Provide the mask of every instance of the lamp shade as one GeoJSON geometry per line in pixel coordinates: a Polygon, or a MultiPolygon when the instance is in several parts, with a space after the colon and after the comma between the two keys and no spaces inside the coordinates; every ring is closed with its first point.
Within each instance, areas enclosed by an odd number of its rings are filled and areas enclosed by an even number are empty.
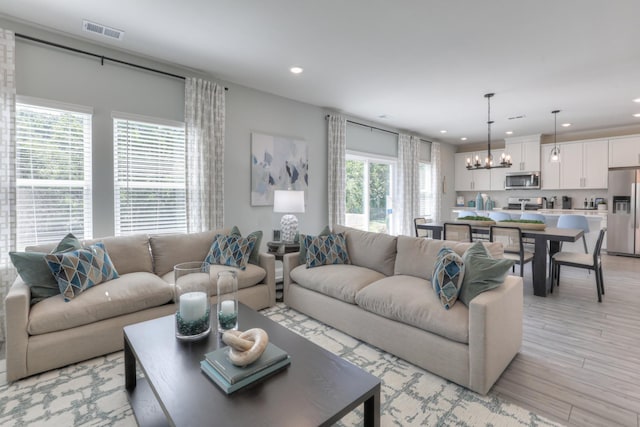
{"type": "Polygon", "coordinates": [[[274,207],[273,211],[277,213],[305,213],[304,196],[304,191],[278,190],[274,190],[274,207]]]}

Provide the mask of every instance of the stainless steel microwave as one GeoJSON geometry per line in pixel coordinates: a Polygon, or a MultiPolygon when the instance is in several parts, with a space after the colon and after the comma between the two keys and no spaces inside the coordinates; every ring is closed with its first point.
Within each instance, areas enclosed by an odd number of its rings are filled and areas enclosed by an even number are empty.
{"type": "Polygon", "coordinates": [[[513,173],[507,173],[505,179],[505,189],[540,189],[540,172],[515,172],[513,173]]]}

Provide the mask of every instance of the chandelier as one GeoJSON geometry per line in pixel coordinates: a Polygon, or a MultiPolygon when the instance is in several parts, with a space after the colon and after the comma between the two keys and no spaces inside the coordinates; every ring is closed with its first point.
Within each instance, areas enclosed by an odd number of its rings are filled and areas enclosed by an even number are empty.
{"type": "Polygon", "coordinates": [[[466,168],[470,170],[483,169],[504,168],[508,168],[512,166],[511,157],[503,152],[501,156],[499,164],[494,164],[493,157],[491,151],[491,126],[493,122],[491,118],[490,100],[494,95],[494,93],[488,93],[483,96],[487,98],[488,108],[488,118],[487,122],[488,128],[487,156],[483,165],[478,155],[476,155],[474,161],[470,158],[466,158],[466,168]]]}

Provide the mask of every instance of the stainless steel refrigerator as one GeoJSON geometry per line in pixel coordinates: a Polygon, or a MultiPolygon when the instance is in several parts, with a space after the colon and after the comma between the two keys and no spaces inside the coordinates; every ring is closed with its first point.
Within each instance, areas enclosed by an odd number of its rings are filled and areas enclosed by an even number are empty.
{"type": "Polygon", "coordinates": [[[633,168],[629,169],[613,169],[609,171],[609,209],[607,217],[607,252],[610,254],[636,256],[640,256],[640,168],[633,168]]]}

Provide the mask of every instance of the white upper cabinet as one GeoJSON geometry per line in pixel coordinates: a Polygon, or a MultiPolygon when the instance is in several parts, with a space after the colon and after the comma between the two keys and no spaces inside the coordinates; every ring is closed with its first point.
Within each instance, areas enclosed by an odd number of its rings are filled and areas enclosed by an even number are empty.
{"type": "MultiPolygon", "coordinates": [[[[560,148],[560,189],[600,189],[607,188],[608,182],[608,140],[591,140],[589,141],[581,141],[559,144],[560,148]]],[[[542,177],[544,183],[545,178],[544,173],[542,177]]]]}
{"type": "Polygon", "coordinates": [[[541,146],[541,189],[546,190],[552,190],[561,189],[560,184],[560,170],[561,162],[550,162],[551,151],[555,145],[553,144],[545,144],[541,146]]]}
{"type": "Polygon", "coordinates": [[[631,136],[609,139],[609,167],[619,167],[640,166],[640,135],[634,135],[636,136],[631,136]]]}
{"type": "Polygon", "coordinates": [[[455,183],[454,187],[456,191],[487,191],[491,190],[491,179],[490,170],[483,169],[475,170],[468,170],[466,167],[466,162],[467,158],[475,159],[476,154],[484,164],[484,156],[486,156],[486,152],[474,152],[472,153],[455,153],[455,163],[454,167],[455,171],[455,183]]]}
{"type": "Polygon", "coordinates": [[[541,170],[540,151],[540,144],[541,134],[536,135],[512,138],[505,138],[505,148],[506,154],[511,155],[512,162],[513,164],[511,168],[513,172],[523,171],[530,172],[536,172],[541,170]]]}
{"type": "MultiPolygon", "coordinates": [[[[498,191],[505,190],[505,176],[509,168],[496,168],[490,170],[490,189],[494,191],[498,191]]],[[[499,163],[502,155],[506,151],[503,149],[499,149],[497,150],[492,150],[492,156],[494,160],[494,164],[499,163]]]]}

